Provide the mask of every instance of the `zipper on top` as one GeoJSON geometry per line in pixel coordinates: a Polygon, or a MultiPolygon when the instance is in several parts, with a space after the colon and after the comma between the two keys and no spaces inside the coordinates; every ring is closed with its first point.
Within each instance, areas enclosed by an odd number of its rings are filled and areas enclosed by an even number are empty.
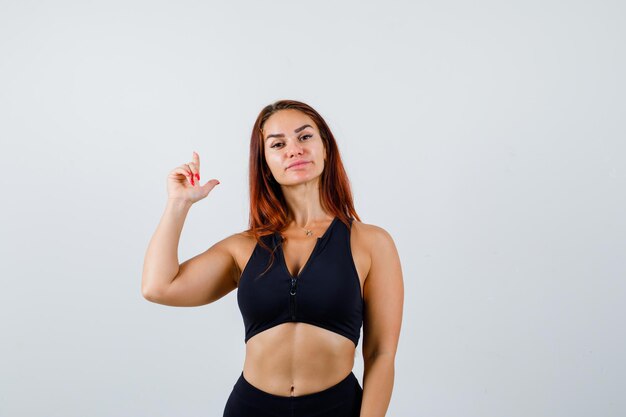
{"type": "Polygon", "coordinates": [[[296,291],[297,279],[291,276],[290,302],[291,320],[295,320],[296,316],[295,315],[295,297],[296,291]]]}
{"type": "Polygon", "coordinates": [[[273,237],[280,239],[280,260],[283,268],[291,282],[290,289],[290,312],[291,320],[296,320],[296,304],[295,299],[297,283],[297,279],[301,276],[313,261],[321,241],[326,237],[333,226],[338,220],[338,216],[335,216],[322,236],[316,238],[316,241],[312,251],[300,272],[299,272],[295,278],[290,272],[287,266],[282,245],[284,239],[276,232],[273,237]]]}

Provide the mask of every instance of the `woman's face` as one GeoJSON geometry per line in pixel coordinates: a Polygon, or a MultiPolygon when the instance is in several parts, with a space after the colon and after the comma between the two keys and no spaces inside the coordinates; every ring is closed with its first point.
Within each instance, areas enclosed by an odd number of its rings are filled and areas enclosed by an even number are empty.
{"type": "Polygon", "coordinates": [[[315,123],[309,116],[295,109],[284,109],[273,114],[266,121],[263,130],[265,159],[275,180],[282,185],[292,185],[309,181],[319,176],[323,171],[326,157],[324,144],[315,123]],[[296,162],[303,162],[301,165],[289,166],[296,162]]]}

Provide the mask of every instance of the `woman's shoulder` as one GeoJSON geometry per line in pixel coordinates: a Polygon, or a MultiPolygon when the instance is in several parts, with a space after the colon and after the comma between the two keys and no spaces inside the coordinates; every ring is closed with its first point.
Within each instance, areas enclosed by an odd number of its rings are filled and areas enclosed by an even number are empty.
{"type": "Polygon", "coordinates": [[[236,232],[232,234],[228,237],[231,248],[233,248],[233,251],[238,250],[242,248],[247,248],[256,246],[257,241],[254,235],[248,231],[244,230],[245,231],[236,232]]]}
{"type": "Polygon", "coordinates": [[[257,244],[255,236],[246,231],[233,233],[224,239],[224,243],[236,264],[238,272],[238,277],[240,276],[252,254],[257,244]]]}
{"type": "Polygon", "coordinates": [[[218,243],[222,246],[236,259],[242,252],[247,252],[254,248],[256,241],[253,235],[244,231],[239,232],[235,232],[230,234],[224,238],[218,243]]]}
{"type": "Polygon", "coordinates": [[[389,232],[384,228],[378,225],[359,222],[355,219],[352,223],[351,239],[358,242],[359,246],[365,248],[370,255],[374,252],[381,249],[382,247],[395,246],[394,240],[389,232]]]}
{"type": "Polygon", "coordinates": [[[392,239],[391,234],[385,229],[379,225],[364,223],[354,219],[352,223],[352,226],[355,231],[361,235],[366,239],[374,242],[378,240],[385,239],[392,239]]]}
{"type": "MultiPolygon", "coordinates": [[[[233,254],[242,252],[246,253],[250,253],[255,247],[258,243],[258,241],[254,234],[248,229],[238,232],[236,232],[227,237],[226,240],[228,240],[228,245],[230,249],[233,254]]],[[[260,236],[260,238],[267,246],[271,245],[270,234],[260,236]]]]}

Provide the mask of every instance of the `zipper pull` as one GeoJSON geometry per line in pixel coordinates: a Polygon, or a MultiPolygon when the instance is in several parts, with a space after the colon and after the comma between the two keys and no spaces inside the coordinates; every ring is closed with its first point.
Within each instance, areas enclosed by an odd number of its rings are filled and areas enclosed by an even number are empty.
{"type": "Polygon", "coordinates": [[[292,277],[291,280],[291,286],[290,295],[295,295],[296,293],[296,278],[292,277]]]}
{"type": "Polygon", "coordinates": [[[290,310],[292,322],[296,320],[295,313],[295,304],[296,284],[296,278],[292,277],[291,276],[291,280],[290,301],[290,310]]]}

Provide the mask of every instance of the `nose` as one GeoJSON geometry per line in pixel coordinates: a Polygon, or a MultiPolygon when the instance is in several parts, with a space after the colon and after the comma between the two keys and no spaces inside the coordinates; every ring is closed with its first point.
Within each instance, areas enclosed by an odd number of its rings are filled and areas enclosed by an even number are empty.
{"type": "Polygon", "coordinates": [[[294,155],[295,154],[302,154],[303,146],[297,141],[293,142],[290,143],[292,144],[287,145],[287,155],[290,157],[294,155]]]}

